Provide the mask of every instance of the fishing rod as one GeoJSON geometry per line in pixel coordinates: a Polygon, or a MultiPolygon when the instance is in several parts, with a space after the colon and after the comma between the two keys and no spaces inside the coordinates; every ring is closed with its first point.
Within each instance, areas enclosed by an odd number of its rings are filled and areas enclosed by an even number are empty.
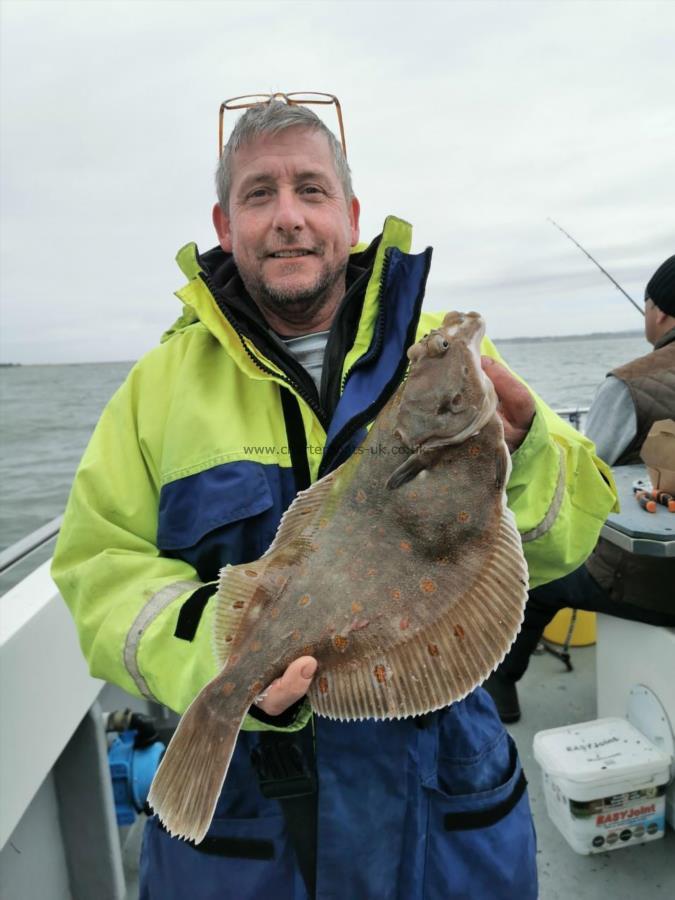
{"type": "Polygon", "coordinates": [[[644,318],[645,312],[609,273],[595,260],[593,256],[562,227],[556,222],[548,216],[548,220],[581,250],[600,270],[631,303],[637,310],[644,318]]]}

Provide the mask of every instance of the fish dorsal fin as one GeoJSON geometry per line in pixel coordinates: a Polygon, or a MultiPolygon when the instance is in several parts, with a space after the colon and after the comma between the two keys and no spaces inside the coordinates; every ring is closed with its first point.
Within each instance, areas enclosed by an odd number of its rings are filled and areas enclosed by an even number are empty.
{"type": "Polygon", "coordinates": [[[295,541],[299,548],[310,541],[320,527],[325,524],[321,520],[330,516],[336,505],[336,498],[331,499],[341,481],[345,480],[348,470],[355,468],[351,459],[341,467],[325,476],[305,490],[299,492],[282,517],[274,539],[263,558],[266,558],[295,541]]]}
{"type": "Polygon", "coordinates": [[[306,490],[300,492],[283,515],[273,542],[261,558],[255,562],[221,568],[214,620],[214,650],[219,666],[224,666],[232,650],[238,644],[238,634],[243,621],[259,612],[266,600],[280,594],[288,577],[284,571],[310,554],[315,533],[325,525],[337,502],[329,496],[341,479],[340,472],[346,465],[329,474],[306,490]]]}
{"type": "MultiPolygon", "coordinates": [[[[354,662],[320,671],[314,680],[309,696],[315,712],[330,718],[348,720],[371,718],[388,719],[424,714],[461,699],[482,683],[503,659],[520,628],[527,596],[527,569],[513,513],[504,506],[487,563],[472,574],[468,587],[454,603],[440,604],[445,610],[416,629],[409,627],[410,636],[381,653],[371,655],[357,666],[354,662]]],[[[452,596],[455,566],[440,562],[429,570],[429,579],[438,595],[452,596]]]]}
{"type": "Polygon", "coordinates": [[[266,568],[264,559],[254,562],[233,567],[229,566],[221,569],[214,616],[213,630],[214,650],[218,664],[222,669],[236,644],[240,627],[249,612],[253,599],[259,591],[265,591],[263,580],[266,568]]]}

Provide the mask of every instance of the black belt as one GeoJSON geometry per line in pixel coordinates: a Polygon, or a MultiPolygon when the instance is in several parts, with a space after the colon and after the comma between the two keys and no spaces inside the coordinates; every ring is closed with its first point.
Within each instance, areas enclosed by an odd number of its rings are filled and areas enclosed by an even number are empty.
{"type": "Polygon", "coordinates": [[[314,743],[314,730],[311,723],[302,730],[294,733],[265,731],[260,733],[260,744],[251,754],[253,764],[258,774],[260,789],[265,797],[278,800],[281,806],[290,840],[295,851],[298,864],[311,900],[315,897],[317,842],[317,802],[318,798],[314,743]]]}

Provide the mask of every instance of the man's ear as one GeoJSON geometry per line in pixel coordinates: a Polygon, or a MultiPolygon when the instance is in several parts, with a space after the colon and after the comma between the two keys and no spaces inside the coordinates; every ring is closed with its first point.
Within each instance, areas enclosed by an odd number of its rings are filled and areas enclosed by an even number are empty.
{"type": "Polygon", "coordinates": [[[658,326],[662,326],[669,317],[667,313],[662,310],[655,304],[655,321],[658,326]]]}
{"type": "Polygon", "coordinates": [[[213,207],[212,218],[213,224],[218,237],[219,243],[222,249],[228,253],[232,253],[232,242],[229,217],[223,211],[219,203],[213,207]]]}
{"type": "Polygon", "coordinates": [[[360,204],[357,198],[353,197],[350,203],[351,244],[352,247],[358,243],[360,234],[359,222],[360,218],[360,204]]]}

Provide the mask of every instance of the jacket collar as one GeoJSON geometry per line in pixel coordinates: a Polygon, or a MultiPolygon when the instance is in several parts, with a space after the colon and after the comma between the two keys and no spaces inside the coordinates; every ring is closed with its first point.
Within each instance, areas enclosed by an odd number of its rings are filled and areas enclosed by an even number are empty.
{"type": "Polygon", "coordinates": [[[661,337],[654,345],[654,350],[660,349],[674,341],[675,341],[675,327],[661,337]]]}

